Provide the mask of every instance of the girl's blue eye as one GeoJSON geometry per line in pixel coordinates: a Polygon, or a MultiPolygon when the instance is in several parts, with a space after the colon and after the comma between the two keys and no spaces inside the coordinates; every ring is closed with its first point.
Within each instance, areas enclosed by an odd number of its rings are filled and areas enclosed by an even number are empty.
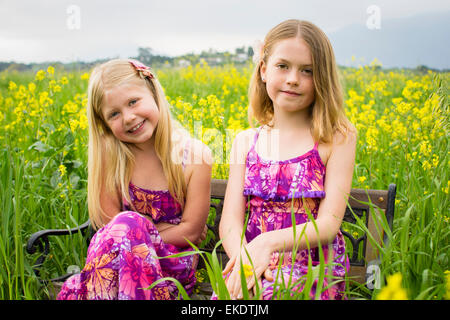
{"type": "Polygon", "coordinates": [[[303,72],[308,74],[312,74],[312,69],[304,69],[303,72]]]}
{"type": "Polygon", "coordinates": [[[286,69],[287,67],[287,65],[285,64],[279,64],[277,67],[280,69],[286,69]]]}
{"type": "Polygon", "coordinates": [[[134,100],[130,100],[129,105],[130,106],[136,104],[137,100],[138,99],[132,99],[134,100]]]}
{"type": "Polygon", "coordinates": [[[117,116],[119,113],[115,111],[116,112],[111,112],[108,117],[108,119],[111,119],[117,116]]]}

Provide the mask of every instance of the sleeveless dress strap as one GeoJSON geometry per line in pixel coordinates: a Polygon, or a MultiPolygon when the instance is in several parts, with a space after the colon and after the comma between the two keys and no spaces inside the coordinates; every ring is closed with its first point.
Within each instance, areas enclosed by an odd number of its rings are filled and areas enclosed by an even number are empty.
{"type": "Polygon", "coordinates": [[[256,143],[258,139],[261,129],[262,131],[262,126],[261,126],[256,129],[257,131],[254,136],[254,139],[250,149],[251,151],[252,149],[255,150],[256,143]]]}
{"type": "Polygon", "coordinates": [[[317,150],[318,150],[318,146],[319,142],[316,142],[314,145],[314,149],[317,150]]]}
{"type": "MultiPolygon", "coordinates": [[[[191,144],[191,139],[187,139],[187,140],[184,144],[183,154],[182,163],[182,167],[184,171],[185,167],[185,166],[187,158],[191,144]]],[[[126,211],[131,209],[131,207],[125,197],[122,197],[122,211],[126,211]]]]}

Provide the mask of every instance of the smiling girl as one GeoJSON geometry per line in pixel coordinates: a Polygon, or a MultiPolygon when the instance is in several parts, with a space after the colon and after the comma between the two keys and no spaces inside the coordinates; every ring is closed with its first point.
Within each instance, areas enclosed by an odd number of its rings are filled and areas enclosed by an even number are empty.
{"type": "Polygon", "coordinates": [[[205,235],[205,224],[209,212],[211,169],[211,154],[208,148],[199,141],[175,133],[170,114],[170,108],[160,84],[150,69],[137,61],[120,59],[110,61],[95,68],[90,77],[88,93],[89,145],[88,176],[88,205],[91,224],[98,230],[91,240],[88,250],[86,264],[81,273],[73,276],[64,283],[58,299],[176,299],[179,291],[172,281],[163,281],[150,290],[146,290],[153,282],[164,277],[174,277],[182,284],[187,292],[191,294],[195,281],[195,273],[198,257],[193,255],[183,257],[159,259],[166,256],[189,250],[189,242],[198,243],[205,235]]]}

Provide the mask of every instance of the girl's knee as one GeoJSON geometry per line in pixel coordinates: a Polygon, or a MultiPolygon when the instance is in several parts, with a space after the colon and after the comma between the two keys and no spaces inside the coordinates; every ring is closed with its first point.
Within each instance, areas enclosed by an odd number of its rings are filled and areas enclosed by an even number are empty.
{"type": "Polygon", "coordinates": [[[144,216],[136,212],[132,211],[123,211],[118,214],[111,220],[109,224],[118,224],[127,226],[130,229],[142,228],[147,230],[148,231],[149,231],[155,228],[153,224],[144,216]]]}
{"type": "Polygon", "coordinates": [[[156,229],[152,223],[139,213],[132,211],[124,211],[117,214],[100,232],[99,236],[101,240],[100,241],[111,238],[114,240],[114,243],[120,243],[126,240],[127,242],[132,241],[144,241],[148,240],[150,236],[156,229]]]}
{"type": "Polygon", "coordinates": [[[110,225],[112,223],[118,223],[125,224],[134,223],[142,219],[146,220],[143,216],[136,212],[132,211],[123,211],[119,213],[110,221],[110,225]]]}

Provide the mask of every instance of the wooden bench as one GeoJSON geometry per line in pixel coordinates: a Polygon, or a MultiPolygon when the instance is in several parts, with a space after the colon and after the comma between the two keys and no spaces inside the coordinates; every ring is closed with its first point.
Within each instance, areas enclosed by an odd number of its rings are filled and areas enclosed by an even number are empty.
{"type": "MultiPolygon", "coordinates": [[[[367,265],[376,264],[379,258],[378,250],[372,244],[366,232],[361,232],[361,228],[352,228],[351,226],[357,224],[357,218],[364,223],[376,243],[387,245],[388,238],[381,225],[380,221],[384,221],[391,230],[394,217],[394,213],[396,190],[396,184],[390,184],[387,190],[374,190],[352,189],[345,214],[344,221],[341,227],[341,231],[347,240],[347,252],[350,262],[349,279],[361,284],[366,284],[367,275],[367,265]]],[[[93,235],[93,230],[90,226],[89,220],[78,227],[70,229],[57,229],[39,231],[33,234],[28,241],[26,250],[30,254],[34,254],[38,249],[41,253],[33,267],[34,272],[43,284],[49,285],[50,293],[54,296],[62,284],[72,273],[48,280],[40,279],[40,269],[46,258],[51,252],[49,236],[72,235],[82,231],[86,237],[88,243],[93,235]]],[[[212,232],[209,242],[202,246],[202,250],[211,252],[219,239],[218,229],[222,211],[227,180],[213,179],[211,187],[211,207],[214,212],[209,213],[215,218],[213,224],[207,226],[212,232]]],[[[193,297],[201,299],[211,293],[211,287],[206,283],[202,283],[199,288],[201,293],[193,297]]],[[[224,266],[228,258],[220,246],[216,251],[224,266]]],[[[204,266],[202,259],[200,259],[199,268],[204,266]]]]}

